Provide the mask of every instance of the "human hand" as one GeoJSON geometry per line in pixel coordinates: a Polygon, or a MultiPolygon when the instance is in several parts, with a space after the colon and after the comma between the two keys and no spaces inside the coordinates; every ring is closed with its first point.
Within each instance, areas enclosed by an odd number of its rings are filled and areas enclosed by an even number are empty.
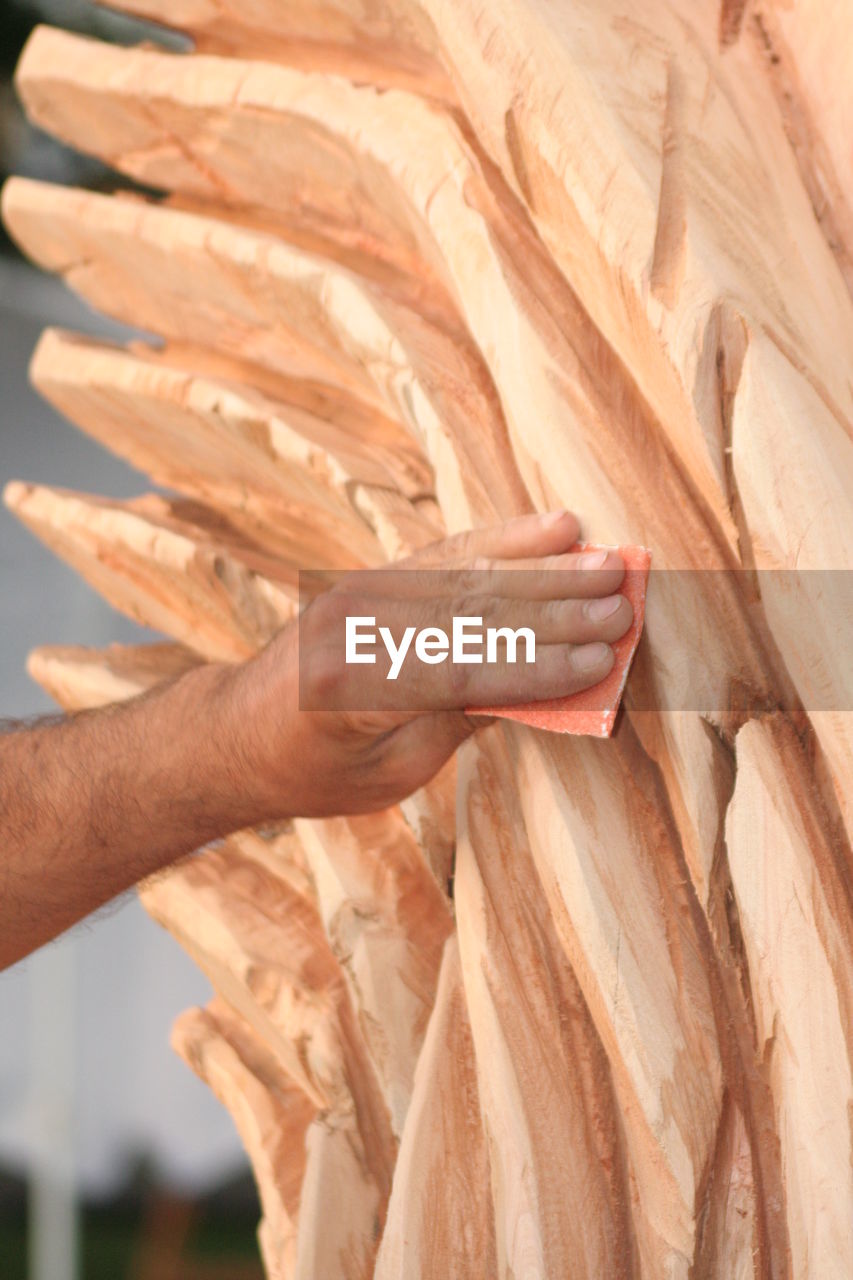
{"type": "Polygon", "coordinates": [[[489,720],[467,715],[465,708],[528,702],[571,694],[604,680],[614,662],[611,644],[627,632],[633,616],[629,601],[617,593],[625,570],[618,551],[573,552],[580,528],[574,514],[562,512],[517,518],[502,525],[457,535],[425,548],[388,569],[350,572],[308,606],[299,623],[287,625],[259,656],[237,670],[235,687],[243,730],[246,782],[263,817],[316,816],[372,811],[395,803],[428,781],[464,740],[489,720]],[[414,663],[405,681],[387,682],[380,649],[370,670],[343,662],[345,618],[374,617],[396,636],[409,627],[446,627],[450,617],[482,616],[484,627],[532,627],[536,637],[536,662],[508,664],[504,646],[493,664],[414,663]]]}

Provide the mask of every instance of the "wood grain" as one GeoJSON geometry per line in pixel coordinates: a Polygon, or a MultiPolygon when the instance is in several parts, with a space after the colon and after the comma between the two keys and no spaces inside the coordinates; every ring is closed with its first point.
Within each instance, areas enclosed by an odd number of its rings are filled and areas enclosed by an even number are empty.
{"type": "Polygon", "coordinates": [[[215,1001],[179,1022],[177,1047],[234,1114],[261,1186],[263,1261],[274,1280],[612,1276],[619,1280],[808,1280],[851,1272],[851,961],[853,436],[848,0],[825,4],[596,0],[298,0],[115,1],[190,36],[188,51],[115,47],[41,27],[30,39],[17,74],[18,92],[35,123],[150,188],[145,196],[97,194],[14,178],[4,189],[3,216],[17,244],[97,308],[148,336],[122,347],[49,330],[32,362],[35,386],[87,433],[173,492],[122,503],[18,482],[7,489],[9,506],[114,605],[168,635],[172,644],[100,652],[46,646],[31,657],[31,672],[70,710],[129,696],[206,658],[248,658],[295,612],[298,567],[381,565],[450,532],[539,508],[573,507],[590,541],[650,546],[654,559],[644,635],[611,741],[560,740],[519,725],[486,728],[435,781],[392,811],[241,833],[144,888],[144,900],[215,982],[215,1001]]]}

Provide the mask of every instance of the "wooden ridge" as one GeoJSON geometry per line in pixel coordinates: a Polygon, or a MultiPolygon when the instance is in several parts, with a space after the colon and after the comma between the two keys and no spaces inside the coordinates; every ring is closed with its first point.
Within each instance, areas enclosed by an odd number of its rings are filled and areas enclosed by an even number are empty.
{"type": "Polygon", "coordinates": [[[233,1113],[262,1188],[264,1265],[275,1280],[422,1280],[565,1275],[626,1280],[809,1280],[853,1269],[851,1153],[851,851],[853,559],[853,319],[845,16],[850,5],[670,1],[580,0],[567,8],[534,0],[215,0],[116,0],[116,6],[187,33],[195,51],[117,48],[41,27],[26,46],[16,84],[34,122],[163,194],[161,199],[91,194],[13,178],[3,192],[3,216],[19,245],[96,307],[153,338],[122,348],[51,330],[33,359],[35,386],[85,431],[176,494],[121,503],[25,484],[6,490],[11,508],[113,604],[179,642],[145,649],[39,649],[30,672],[69,709],[128,696],[201,660],[249,657],[295,612],[298,567],[380,565],[449,532],[533,509],[575,508],[591,541],[647,544],[655,557],[644,636],[611,741],[552,738],[515,724],[486,728],[431,785],[389,812],[242,833],[144,887],[145,902],[214,980],[216,999],[178,1024],[177,1047],[233,1113]]]}
{"type": "Polygon", "coordinates": [[[319,69],[378,86],[407,88],[445,101],[456,98],[453,86],[440,64],[435,36],[428,18],[421,6],[412,0],[392,4],[354,0],[350,3],[304,3],[281,6],[273,0],[252,0],[251,4],[234,0],[176,0],[109,0],[110,7],[191,33],[196,49],[319,69]]]}
{"type": "Polygon", "coordinates": [[[249,389],[161,362],[148,349],[131,352],[48,330],[37,348],[31,367],[32,383],[59,409],[100,442],[159,483],[221,511],[253,541],[308,568],[324,564],[347,568],[379,564],[386,558],[376,536],[353,504],[351,493],[360,485],[390,487],[392,479],[382,467],[382,452],[398,444],[401,460],[410,455],[411,467],[402,477],[414,497],[423,497],[430,478],[427,464],[401,430],[383,430],[385,423],[377,419],[374,441],[366,430],[364,442],[324,424],[302,408],[278,404],[249,389]]]}
{"type": "Polygon", "coordinates": [[[297,573],[246,546],[212,540],[210,533],[175,512],[175,505],[154,496],[121,503],[46,487],[15,482],[6,486],[3,500],[27,526],[117,608],[144,625],[166,632],[195,652],[212,659],[240,660],[254,654],[296,611],[298,603],[297,573]]]}

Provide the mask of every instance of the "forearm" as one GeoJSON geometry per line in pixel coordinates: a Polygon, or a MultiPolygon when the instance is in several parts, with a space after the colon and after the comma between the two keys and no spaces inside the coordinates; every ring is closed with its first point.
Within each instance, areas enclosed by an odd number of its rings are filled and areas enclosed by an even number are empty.
{"type": "Polygon", "coordinates": [[[421,603],[422,577],[409,574],[407,589],[389,594],[384,574],[352,573],[310,605],[306,643],[330,707],[299,710],[301,626],[287,625],[256,658],[238,666],[208,665],[132,702],[0,736],[0,968],[13,962],[122,891],[204,844],[235,829],[286,816],[317,817],[382,809],[397,803],[431,778],[475,727],[463,708],[560,697],[594,685],[610,672],[614,659],[610,644],[628,631],[632,614],[627,598],[612,595],[622,581],[625,566],[613,550],[591,557],[574,549],[579,530],[575,516],[563,512],[522,518],[491,529],[460,534],[401,562],[403,569],[430,570],[430,609],[446,609],[460,594],[458,571],[482,570],[484,598],[496,624],[513,621],[521,614],[537,632],[537,660],[522,671],[498,665],[470,667],[466,682],[452,679],[446,666],[424,668],[433,677],[413,684],[413,704],[377,702],[377,709],[347,712],[346,706],[363,707],[364,684],[340,656],[345,616],[373,617],[396,602],[398,623],[421,603]],[[529,591],[530,574],[506,573],[506,565],[537,569],[529,591]]]}
{"type": "Polygon", "coordinates": [[[62,722],[25,728],[0,736],[0,968],[14,962],[130,886],[214,838],[261,818],[249,785],[253,767],[243,733],[238,673],[227,666],[212,665],[200,668],[146,696],[113,707],[72,716],[62,722]]]}

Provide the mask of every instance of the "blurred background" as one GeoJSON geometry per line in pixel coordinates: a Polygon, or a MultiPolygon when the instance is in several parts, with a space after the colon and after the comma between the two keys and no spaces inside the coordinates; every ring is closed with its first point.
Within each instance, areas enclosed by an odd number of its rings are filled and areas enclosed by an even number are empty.
{"type": "MultiPolygon", "coordinates": [[[[132,896],[92,918],[65,937],[0,976],[0,1280],[261,1280],[255,1236],[259,1207],[245,1158],[228,1115],[168,1046],[170,1025],[180,1010],[209,999],[210,986],[177,944],[151,921],[132,896]]],[[[151,488],[145,479],[94,445],[37,398],[27,384],[27,365],[39,332],[47,323],[118,337],[122,332],[94,314],[57,283],[28,267],[2,232],[0,261],[0,485],[15,477],[122,497],[151,488]]],[[[25,673],[26,652],[39,643],[105,644],[145,638],[141,630],[115,613],[0,508],[0,718],[22,719],[56,710],[25,673]]],[[[27,124],[15,100],[11,75],[31,27],[43,21],[123,43],[168,36],[80,0],[0,0],[0,171],[109,190],[120,183],[102,167],[63,148],[27,124]]]]}

